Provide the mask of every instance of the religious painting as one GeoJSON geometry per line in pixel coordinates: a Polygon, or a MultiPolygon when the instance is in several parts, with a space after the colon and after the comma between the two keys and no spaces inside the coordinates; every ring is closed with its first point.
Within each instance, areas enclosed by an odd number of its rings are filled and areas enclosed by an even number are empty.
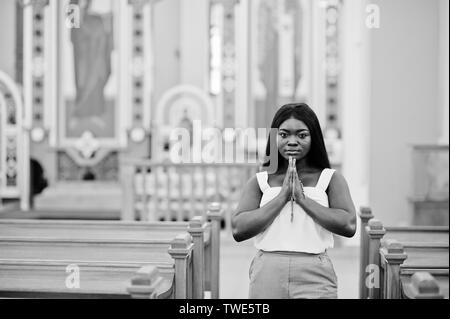
{"type": "Polygon", "coordinates": [[[67,6],[78,8],[79,18],[79,25],[70,27],[64,26],[60,28],[59,41],[60,45],[59,78],[60,123],[62,127],[60,133],[67,140],[80,138],[85,132],[89,132],[97,139],[114,139],[117,134],[119,88],[118,75],[119,57],[116,16],[119,1],[109,0],[68,0],[61,3],[59,8],[60,16],[64,16],[68,14],[67,6]]]}

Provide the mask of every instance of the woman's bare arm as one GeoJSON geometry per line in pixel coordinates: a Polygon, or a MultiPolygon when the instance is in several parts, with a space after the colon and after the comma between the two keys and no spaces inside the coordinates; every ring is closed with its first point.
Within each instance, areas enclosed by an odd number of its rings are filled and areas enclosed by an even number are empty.
{"type": "Polygon", "coordinates": [[[303,208],[308,215],[314,219],[314,221],[329,231],[342,236],[349,237],[353,237],[356,232],[356,210],[353,202],[350,193],[346,180],[340,173],[335,172],[330,182],[328,189],[329,208],[322,205],[307,197],[296,202],[303,208]]]}
{"type": "Polygon", "coordinates": [[[270,225],[289,199],[289,192],[285,190],[282,190],[279,195],[262,207],[259,207],[262,196],[256,177],[256,175],[249,180],[244,188],[240,201],[237,208],[232,217],[232,229],[234,239],[239,242],[249,239],[262,232],[270,225]]]}

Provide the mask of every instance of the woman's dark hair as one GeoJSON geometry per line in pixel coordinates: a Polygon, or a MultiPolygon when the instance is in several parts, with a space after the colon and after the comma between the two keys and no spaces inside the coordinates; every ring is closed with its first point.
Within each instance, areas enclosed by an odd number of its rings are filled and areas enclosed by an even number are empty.
{"type": "MultiPolygon", "coordinates": [[[[305,103],[293,103],[284,105],[277,111],[272,121],[271,128],[279,129],[282,123],[290,118],[294,118],[305,123],[310,132],[311,138],[311,147],[307,157],[307,162],[314,167],[322,169],[326,168],[330,168],[330,164],[323,137],[322,131],[317,117],[313,110],[305,103]]],[[[267,161],[261,166],[265,167],[270,165],[270,153],[271,134],[269,134],[266,149],[266,156],[269,157],[267,161]]],[[[277,149],[278,159],[279,164],[285,161],[277,149]]]]}

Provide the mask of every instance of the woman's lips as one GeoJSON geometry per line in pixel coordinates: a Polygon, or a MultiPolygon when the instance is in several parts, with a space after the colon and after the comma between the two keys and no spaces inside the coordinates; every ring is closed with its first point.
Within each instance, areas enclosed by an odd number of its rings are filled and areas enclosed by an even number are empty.
{"type": "Polygon", "coordinates": [[[284,152],[288,155],[297,155],[301,152],[297,151],[295,151],[289,150],[284,152]]]}

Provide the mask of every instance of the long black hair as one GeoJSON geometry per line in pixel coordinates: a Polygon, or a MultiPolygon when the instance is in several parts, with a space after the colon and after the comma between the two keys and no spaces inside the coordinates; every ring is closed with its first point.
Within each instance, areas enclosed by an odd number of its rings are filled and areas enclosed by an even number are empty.
{"type": "MultiPolygon", "coordinates": [[[[271,129],[279,129],[282,123],[290,118],[294,118],[305,123],[310,132],[311,138],[311,147],[307,157],[307,163],[313,167],[321,169],[330,168],[330,164],[324,141],[322,132],[319,121],[314,111],[305,103],[290,103],[282,106],[275,114],[271,125],[271,129]]],[[[266,149],[266,157],[269,159],[261,166],[266,167],[270,165],[270,157],[274,155],[270,154],[271,139],[274,138],[274,145],[276,145],[276,136],[273,135],[272,130],[268,138],[266,149]]],[[[286,160],[282,157],[277,148],[273,147],[272,150],[276,149],[278,157],[278,164],[279,164],[286,160]]]]}

